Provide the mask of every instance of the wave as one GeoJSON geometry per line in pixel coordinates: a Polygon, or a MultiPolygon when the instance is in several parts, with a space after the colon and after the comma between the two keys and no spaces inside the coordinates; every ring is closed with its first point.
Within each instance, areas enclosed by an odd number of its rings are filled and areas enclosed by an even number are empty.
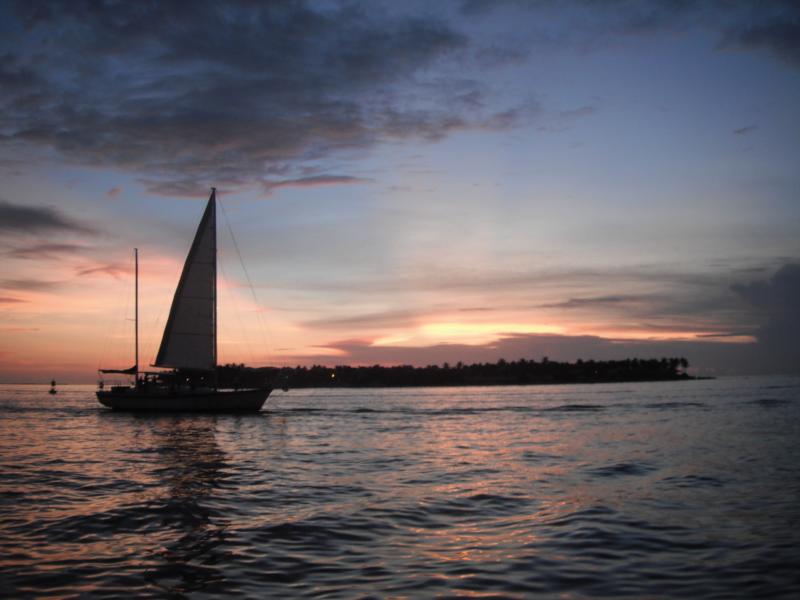
{"type": "Polygon", "coordinates": [[[600,467],[595,467],[586,469],[587,473],[593,476],[600,477],[639,476],[645,475],[658,469],[657,467],[647,463],[641,462],[622,462],[614,464],[600,467]]]}
{"type": "Polygon", "coordinates": [[[752,404],[768,408],[782,406],[792,404],[795,402],[789,399],[781,398],[760,398],[753,400],[745,401],[745,404],[752,404]]]}

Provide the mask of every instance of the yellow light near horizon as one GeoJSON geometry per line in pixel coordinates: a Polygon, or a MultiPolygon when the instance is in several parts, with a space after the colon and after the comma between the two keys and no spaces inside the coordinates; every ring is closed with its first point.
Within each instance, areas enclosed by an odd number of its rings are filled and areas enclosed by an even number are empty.
{"type": "Polygon", "coordinates": [[[687,329],[683,331],[667,331],[629,328],[617,329],[602,328],[600,329],[580,329],[572,334],[577,335],[584,335],[597,336],[612,341],[628,342],[635,341],[676,341],[709,342],[730,344],[755,343],[756,337],[749,335],[740,335],[732,336],[728,335],[718,336],[712,331],[687,329]]]}
{"type": "Polygon", "coordinates": [[[563,333],[563,329],[559,326],[523,323],[476,323],[454,322],[439,322],[422,325],[420,329],[421,334],[433,337],[454,337],[458,338],[467,337],[496,337],[506,334],[532,334],[536,333],[549,334],[563,333]]]}
{"type": "Polygon", "coordinates": [[[402,343],[408,341],[411,337],[408,335],[388,335],[376,339],[372,341],[371,346],[389,346],[402,343]]]}
{"type": "Polygon", "coordinates": [[[546,325],[526,323],[502,322],[477,322],[439,321],[420,325],[413,329],[409,329],[399,332],[386,334],[372,341],[371,346],[399,346],[408,345],[429,346],[434,344],[456,342],[460,344],[475,345],[490,343],[506,335],[523,334],[556,334],[564,332],[563,328],[553,325],[546,325]]]}

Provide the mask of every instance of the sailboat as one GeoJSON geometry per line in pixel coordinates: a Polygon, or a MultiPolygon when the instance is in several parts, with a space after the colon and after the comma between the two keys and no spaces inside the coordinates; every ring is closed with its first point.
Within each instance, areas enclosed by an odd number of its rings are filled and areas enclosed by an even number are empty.
{"type": "Polygon", "coordinates": [[[173,371],[143,372],[139,369],[138,311],[138,248],[135,253],[135,365],[126,369],[100,369],[101,373],[116,373],[134,376],[134,385],[116,385],[105,390],[102,380],[96,394],[98,401],[103,405],[119,411],[148,412],[205,412],[234,413],[259,411],[272,391],[271,387],[244,389],[218,389],[215,373],[217,357],[217,303],[216,282],[217,260],[216,225],[216,188],[211,188],[211,194],[187,257],[176,289],[160,346],[153,367],[174,369],[173,371]]]}

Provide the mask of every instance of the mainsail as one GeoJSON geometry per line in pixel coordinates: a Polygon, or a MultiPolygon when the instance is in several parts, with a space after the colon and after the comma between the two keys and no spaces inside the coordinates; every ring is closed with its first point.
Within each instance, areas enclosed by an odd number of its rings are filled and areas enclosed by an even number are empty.
{"type": "Polygon", "coordinates": [[[215,189],[213,189],[188,255],[173,300],[168,320],[154,366],[163,367],[197,369],[214,369],[216,362],[216,222],[215,189]]]}

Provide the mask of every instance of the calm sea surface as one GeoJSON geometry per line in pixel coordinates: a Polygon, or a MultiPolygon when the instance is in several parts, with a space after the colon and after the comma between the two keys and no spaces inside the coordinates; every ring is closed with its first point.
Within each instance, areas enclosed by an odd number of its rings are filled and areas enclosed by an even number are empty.
{"type": "Polygon", "coordinates": [[[123,597],[408,597],[798,598],[800,593],[800,378],[732,378],[711,381],[570,386],[368,390],[300,390],[274,394],[261,414],[249,416],[140,416],[113,413],[97,404],[89,386],[65,386],[52,398],[44,386],[0,385],[0,596],[123,597]]]}

